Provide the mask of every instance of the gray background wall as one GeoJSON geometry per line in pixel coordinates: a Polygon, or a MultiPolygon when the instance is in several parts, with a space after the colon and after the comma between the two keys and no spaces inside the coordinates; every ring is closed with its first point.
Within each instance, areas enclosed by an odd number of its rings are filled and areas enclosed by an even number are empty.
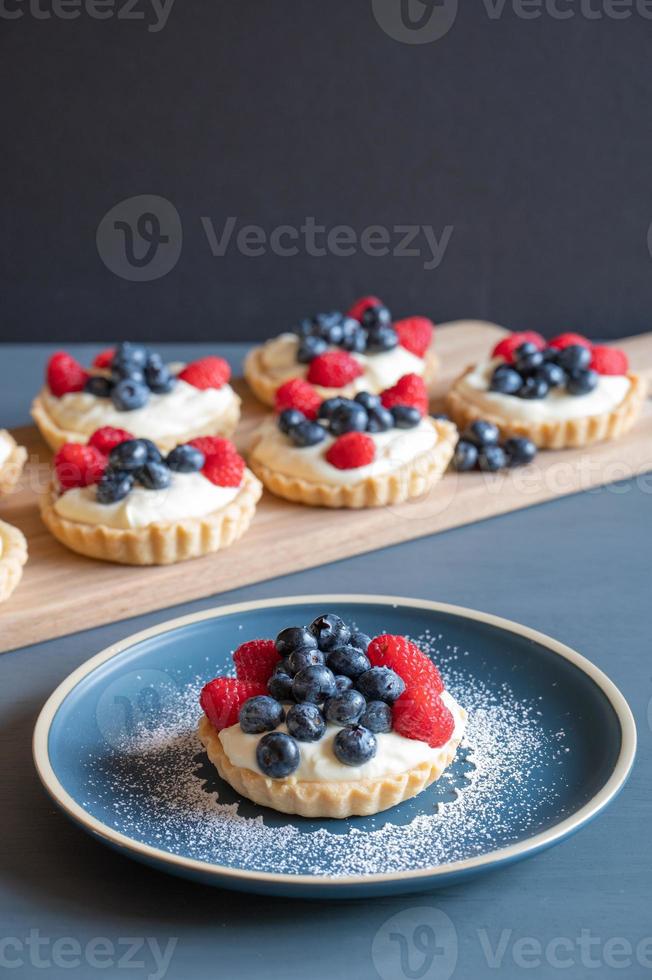
{"type": "Polygon", "coordinates": [[[652,212],[650,103],[651,0],[533,0],[482,0],[456,9],[455,0],[404,1],[421,29],[402,25],[397,0],[333,0],[324,4],[261,0],[176,0],[164,13],[142,0],[22,0],[1,0],[0,23],[3,233],[0,245],[0,338],[4,340],[215,339],[260,339],[308,312],[342,306],[360,292],[380,293],[396,313],[428,312],[435,320],[479,316],[549,334],[571,328],[606,337],[648,330],[652,293],[652,264],[647,241],[652,212]],[[307,218],[329,229],[342,224],[350,229],[311,243],[300,229],[307,218]],[[399,226],[427,226],[411,242],[412,255],[398,255],[399,226]],[[206,229],[219,239],[229,217],[235,227],[223,255],[213,255],[206,229]],[[297,253],[284,256],[268,237],[279,225],[288,225],[279,242],[297,253]],[[263,229],[238,240],[246,224],[263,229]]]}

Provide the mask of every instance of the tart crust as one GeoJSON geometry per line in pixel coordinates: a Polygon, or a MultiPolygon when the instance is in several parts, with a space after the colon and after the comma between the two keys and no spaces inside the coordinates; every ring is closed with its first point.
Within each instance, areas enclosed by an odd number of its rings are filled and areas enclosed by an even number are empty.
{"type": "Polygon", "coordinates": [[[254,516],[256,505],[262,493],[261,484],[249,470],[245,470],[243,483],[236,497],[226,506],[206,516],[167,523],[159,522],[135,529],[120,529],[77,522],[61,517],[54,508],[58,493],[53,483],[40,499],[41,516],[49,531],[64,545],[77,553],[97,559],[129,565],[161,565],[175,563],[203,556],[229,546],[246,532],[254,516]]]}
{"type": "MultiPolygon", "coordinates": [[[[277,390],[284,381],[273,378],[265,370],[262,360],[262,344],[248,351],[244,364],[244,376],[249,386],[259,401],[274,407],[275,395],[277,390]]],[[[423,376],[427,389],[431,389],[438,370],[439,363],[436,355],[433,350],[429,350],[424,357],[425,367],[423,376]]],[[[323,399],[339,396],[346,398],[353,398],[356,392],[354,385],[349,385],[339,388],[327,388],[317,385],[312,385],[323,399]]],[[[298,372],[297,377],[303,376],[298,372]]],[[[303,365],[297,365],[299,369],[303,365]]]]}
{"type": "Polygon", "coordinates": [[[471,365],[456,379],[446,398],[446,410],[461,431],[474,421],[482,419],[494,423],[499,429],[503,437],[527,437],[540,448],[547,449],[580,448],[598,442],[617,438],[627,432],[634,424],[641,412],[647,393],[645,380],[635,373],[627,373],[630,387],[623,401],[612,411],[580,418],[553,420],[542,422],[532,422],[510,419],[491,408],[483,407],[480,397],[477,402],[464,391],[459,390],[459,383],[474,369],[471,365]]]}
{"type": "Polygon", "coordinates": [[[0,494],[8,494],[14,489],[22,472],[25,463],[27,459],[27,452],[24,447],[18,445],[7,430],[0,430],[0,441],[9,445],[9,455],[0,466],[0,494]]]}
{"type": "MultiPolygon", "coordinates": [[[[190,430],[180,435],[153,440],[162,451],[169,451],[178,445],[200,436],[217,435],[228,437],[234,432],[240,417],[241,400],[234,390],[234,398],[225,411],[214,421],[190,430]]],[[[42,436],[52,450],[57,451],[63,444],[71,442],[88,442],[88,435],[61,428],[49,414],[44,397],[47,389],[43,388],[32,402],[31,414],[42,436]]],[[[128,425],[128,412],[125,412],[125,425],[128,425]]]]}
{"type": "Polygon", "coordinates": [[[20,530],[4,521],[0,521],[0,542],[1,546],[0,557],[0,602],[7,600],[13,592],[22,577],[23,569],[28,556],[26,539],[20,530]]]}
{"type": "Polygon", "coordinates": [[[220,776],[240,794],[256,803],[282,812],[306,817],[341,818],[357,815],[370,815],[390,808],[418,794],[438,779],[453,760],[462,737],[452,740],[442,761],[437,765],[425,762],[402,773],[379,778],[344,782],[298,780],[292,777],[279,780],[270,778],[246,768],[236,766],[230,762],[223,748],[217,731],[204,714],[199,722],[198,733],[210,760],[216,768],[220,776]]]}
{"type": "Polygon", "coordinates": [[[436,445],[393,471],[379,476],[368,477],[348,485],[338,485],[307,481],[298,477],[286,475],[259,462],[251,454],[257,443],[255,436],[248,454],[249,466],[269,490],[277,496],[306,505],[334,508],[365,508],[398,504],[425,494],[443,475],[453,455],[457,439],[457,430],[453,424],[441,420],[429,419],[438,436],[436,445]]]}

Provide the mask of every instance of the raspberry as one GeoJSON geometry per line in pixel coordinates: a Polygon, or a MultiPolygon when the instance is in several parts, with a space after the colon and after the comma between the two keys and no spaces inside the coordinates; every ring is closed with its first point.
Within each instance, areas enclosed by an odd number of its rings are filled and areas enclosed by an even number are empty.
{"type": "Polygon", "coordinates": [[[523,344],[527,342],[535,344],[539,350],[543,350],[546,345],[544,338],[538,333],[531,331],[524,331],[522,332],[515,332],[504,338],[495,346],[492,352],[492,357],[502,357],[508,363],[512,363],[514,352],[523,344]]]}
{"type": "Polygon", "coordinates": [[[241,485],[245,469],[245,460],[237,453],[224,452],[211,455],[206,458],[202,473],[208,480],[216,485],[226,487],[237,487],[241,485]]]}
{"type": "Polygon", "coordinates": [[[50,357],[47,368],[47,383],[53,395],[58,398],[67,393],[82,391],[89,376],[88,373],[78,361],[66,352],[57,352],[50,357]]]}
{"type": "Polygon", "coordinates": [[[368,309],[376,307],[380,307],[384,305],[382,301],[378,297],[372,296],[367,296],[356,300],[348,311],[347,316],[361,322],[364,312],[368,309]]]}
{"type": "Polygon", "coordinates": [[[568,332],[554,337],[548,344],[549,347],[562,350],[570,346],[583,346],[592,349],[592,344],[588,339],[582,335],[576,333],[568,332]]]}
{"type": "Polygon", "coordinates": [[[375,459],[375,445],[370,436],[359,432],[350,432],[338,437],[328,450],[326,454],[327,461],[336,468],[344,470],[358,468],[370,464],[375,459]]]}
{"type": "Polygon", "coordinates": [[[400,378],[396,385],[382,392],[381,400],[384,407],[390,409],[397,405],[409,405],[418,409],[422,415],[426,415],[428,411],[428,393],[423,379],[418,374],[407,374],[400,378]]]}
{"type": "Polygon", "coordinates": [[[199,389],[222,388],[229,380],[231,376],[231,370],[229,364],[222,358],[214,356],[209,356],[188,364],[176,377],[199,389]]]}
{"type": "Polygon", "coordinates": [[[106,370],[110,368],[115,354],[115,348],[107,348],[98,354],[93,361],[93,366],[98,369],[102,370],[106,370]]]}
{"type": "Polygon", "coordinates": [[[286,382],[277,389],[275,399],[275,407],[277,414],[289,408],[299,409],[309,420],[315,420],[322,401],[320,396],[308,382],[297,377],[286,382]]]}
{"type": "Polygon", "coordinates": [[[603,375],[626,375],[629,369],[629,363],[627,354],[622,350],[599,345],[592,348],[592,359],[590,368],[603,375]]]}
{"type": "Polygon", "coordinates": [[[54,458],[54,467],[59,484],[63,490],[95,484],[99,482],[108,464],[107,460],[103,453],[94,446],[77,443],[67,443],[60,448],[54,458]]]}
{"type": "Polygon", "coordinates": [[[255,681],[264,684],[268,681],[276,664],[280,662],[281,658],[276,648],[274,640],[264,639],[258,639],[241,644],[233,654],[233,658],[238,679],[248,681],[255,681]]]}
{"type": "Polygon", "coordinates": [[[438,669],[432,662],[416,645],[403,636],[387,635],[380,635],[372,640],[368,649],[367,654],[372,666],[388,667],[395,671],[405,682],[408,687],[430,688],[439,695],[444,689],[444,684],[438,669]]]}
{"type": "Polygon", "coordinates": [[[231,726],[237,723],[240,707],[249,698],[267,693],[265,685],[257,682],[225,677],[217,677],[204,686],[200,694],[200,705],[211,723],[218,731],[231,726]]]}
{"type": "Polygon", "coordinates": [[[336,350],[315,357],[310,363],[307,378],[308,382],[328,388],[339,388],[348,384],[363,373],[361,365],[346,351],[336,350]]]}
{"type": "Polygon", "coordinates": [[[88,446],[93,446],[106,456],[118,445],[126,441],[135,438],[132,434],[123,429],[106,426],[96,430],[91,436],[88,442],[88,446]]]}
{"type": "Polygon", "coordinates": [[[426,742],[433,748],[441,747],[452,737],[455,726],[454,717],[439,695],[429,688],[412,687],[407,689],[394,704],[392,712],[392,721],[394,730],[404,737],[426,742]]]}
{"type": "Polygon", "coordinates": [[[237,450],[234,444],[229,440],[223,437],[215,436],[203,436],[191,440],[189,444],[203,453],[206,458],[212,455],[237,455],[237,450]]]}
{"type": "Polygon", "coordinates": [[[423,358],[432,342],[434,331],[434,324],[426,317],[415,316],[398,321],[394,323],[394,328],[398,334],[400,345],[417,356],[423,358]]]}

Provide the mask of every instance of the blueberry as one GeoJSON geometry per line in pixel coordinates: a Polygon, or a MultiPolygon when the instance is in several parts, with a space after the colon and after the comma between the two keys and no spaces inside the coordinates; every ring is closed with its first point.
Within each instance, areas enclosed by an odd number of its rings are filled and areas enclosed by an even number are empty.
{"type": "Polygon", "coordinates": [[[278,701],[289,701],[293,700],[292,693],[292,677],[284,672],[280,671],[272,674],[267,683],[267,689],[272,698],[278,701]]]}
{"type": "MultiPolygon", "coordinates": [[[[329,324],[322,327],[323,335],[328,344],[336,346],[341,344],[344,338],[344,332],[342,322],[340,321],[329,324]]],[[[341,317],[341,313],[337,315],[341,317]]]]}
{"type": "Polygon", "coordinates": [[[352,321],[356,324],[357,329],[355,331],[345,332],[341,344],[342,348],[347,351],[353,353],[364,353],[367,348],[367,334],[356,321],[352,321]]]}
{"type": "Polygon", "coordinates": [[[518,397],[529,400],[540,400],[545,398],[549,392],[549,384],[543,378],[531,376],[526,379],[518,393],[518,397]]]}
{"type": "Polygon", "coordinates": [[[147,452],[147,462],[163,462],[163,456],[161,452],[154,442],[147,438],[140,438],[140,441],[146,446],[147,452]]]}
{"type": "Polygon", "coordinates": [[[398,345],[398,335],[392,326],[380,326],[369,330],[367,338],[367,350],[372,353],[379,353],[389,351],[395,349],[398,345]]]}
{"type": "Polygon", "coordinates": [[[478,463],[479,469],[485,472],[496,472],[508,465],[508,458],[507,454],[503,448],[499,446],[487,446],[478,453],[478,463]]]}
{"type": "Polygon", "coordinates": [[[300,338],[304,338],[308,336],[315,335],[315,324],[311,318],[303,318],[294,330],[294,331],[300,338]]]}
{"type": "Polygon", "coordinates": [[[317,640],[314,635],[308,628],[297,626],[285,628],[279,632],[275,640],[275,645],[277,650],[282,657],[288,657],[295,649],[309,647],[317,649],[318,645],[317,640]]]}
{"type": "Polygon", "coordinates": [[[392,669],[385,667],[373,667],[357,678],[356,685],[358,689],[367,700],[379,700],[392,704],[405,690],[405,684],[402,678],[392,669]]]}
{"type": "Polygon", "coordinates": [[[329,653],[327,659],[327,666],[336,674],[356,678],[370,668],[370,662],[363,651],[357,647],[350,645],[346,645],[341,647],[336,648],[329,653]]]}
{"type": "Polygon", "coordinates": [[[183,473],[198,472],[203,468],[205,461],[205,455],[197,448],[189,444],[179,445],[169,453],[166,459],[167,466],[173,471],[183,473]]]}
{"type": "Polygon", "coordinates": [[[322,665],[313,665],[303,669],[294,677],[292,691],[294,698],[297,702],[308,701],[318,704],[335,693],[335,679],[331,670],[322,665]]]}
{"type": "Polygon", "coordinates": [[[318,412],[318,418],[330,420],[331,417],[334,411],[342,405],[347,403],[347,399],[337,395],[336,397],[330,398],[323,401],[318,412]]]}
{"type": "Polygon", "coordinates": [[[171,482],[171,472],[165,464],[151,461],[147,461],[144,466],[136,472],[136,477],[139,483],[148,490],[160,490],[169,487],[171,482]]]}
{"type": "Polygon", "coordinates": [[[547,361],[536,371],[535,378],[541,378],[546,381],[550,388],[558,387],[564,385],[567,379],[567,374],[560,366],[553,361],[547,361]]]}
{"type": "Polygon", "coordinates": [[[151,391],[158,394],[165,394],[170,392],[174,386],[176,381],[165,364],[161,363],[152,363],[150,359],[150,363],[145,367],[145,382],[151,391]]]}
{"type": "Polygon", "coordinates": [[[354,401],[362,406],[365,410],[369,411],[370,409],[379,407],[381,404],[381,400],[379,395],[364,391],[359,393],[355,396],[354,401]]]}
{"type": "Polygon", "coordinates": [[[592,370],[581,369],[571,371],[566,387],[569,394],[576,396],[584,395],[589,393],[595,389],[598,383],[599,379],[598,373],[592,370]]]}
{"type": "Polygon", "coordinates": [[[372,329],[378,326],[386,326],[392,323],[391,313],[388,308],[383,304],[375,304],[367,307],[363,312],[361,320],[363,326],[369,329],[372,329]]]}
{"type": "MultiPolygon", "coordinates": [[[[522,375],[526,375],[534,372],[542,366],[544,362],[544,354],[535,347],[534,350],[522,353],[520,348],[516,351],[515,362],[515,369],[522,375]]],[[[535,345],[526,344],[521,347],[530,347],[535,345]]]]}
{"type": "Polygon", "coordinates": [[[305,364],[309,363],[315,358],[326,352],[328,348],[328,342],[321,337],[315,336],[307,336],[299,344],[297,355],[297,360],[301,363],[305,364]]]}
{"type": "Polygon", "coordinates": [[[462,437],[465,441],[473,443],[478,449],[486,446],[498,444],[500,432],[497,426],[490,422],[482,420],[476,420],[467,428],[462,437]]]}
{"type": "Polygon", "coordinates": [[[289,775],[297,769],[300,763],[300,749],[295,739],[285,733],[273,732],[263,736],[259,741],[256,750],[256,760],[259,768],[263,774],[273,778],[283,778],[289,775]]]}
{"type": "Polygon", "coordinates": [[[525,342],[518,347],[515,352],[515,359],[521,357],[528,356],[533,354],[539,352],[539,347],[535,344],[531,342],[525,342]]]}
{"type": "Polygon", "coordinates": [[[571,345],[558,352],[556,360],[560,367],[569,373],[582,370],[586,370],[590,364],[592,356],[589,349],[581,345],[571,345]]]}
{"type": "Polygon", "coordinates": [[[454,468],[459,472],[466,472],[474,469],[477,463],[478,455],[478,449],[474,444],[465,440],[460,440],[457,444],[454,455],[453,462],[454,468]]]}
{"type": "Polygon", "coordinates": [[[372,732],[360,725],[351,725],[340,730],[336,735],[333,741],[333,751],[339,761],[346,765],[357,766],[364,764],[376,755],[377,748],[377,741],[372,732]]]}
{"type": "Polygon", "coordinates": [[[406,405],[397,405],[392,408],[391,413],[393,417],[395,426],[400,429],[409,429],[418,426],[422,417],[418,409],[412,406],[406,405]]]}
{"type": "Polygon", "coordinates": [[[330,429],[333,435],[338,436],[346,433],[355,431],[364,432],[367,426],[368,417],[365,409],[359,404],[353,401],[345,401],[344,403],[336,407],[332,412],[330,416],[330,429]]]}
{"type": "Polygon", "coordinates": [[[320,649],[327,651],[339,646],[345,645],[350,641],[351,632],[341,618],[333,614],[327,614],[319,617],[314,620],[309,627],[310,632],[316,639],[320,649]]]}
{"type": "Polygon", "coordinates": [[[100,481],[97,486],[96,495],[97,501],[102,504],[108,504],[115,503],[125,498],[129,493],[133,487],[134,481],[133,475],[124,471],[109,468],[104,473],[100,481]]]}
{"type": "Polygon", "coordinates": [[[149,390],[145,384],[141,382],[128,379],[124,379],[117,382],[112,389],[110,396],[114,406],[119,411],[131,411],[143,407],[147,402],[149,398],[149,390]]]}
{"type": "Polygon", "coordinates": [[[376,700],[368,702],[364,711],[358,722],[373,733],[386,733],[392,731],[392,714],[391,707],[383,701],[376,700]]]}
{"type": "Polygon", "coordinates": [[[327,721],[340,726],[344,726],[357,723],[366,707],[366,701],[362,694],[352,689],[334,695],[325,702],[324,713],[327,721]]]}
{"type": "Polygon", "coordinates": [[[323,441],[326,436],[326,431],[324,427],[318,423],[306,419],[290,429],[288,435],[292,442],[299,448],[304,448],[316,445],[323,441]]]}
{"type": "Polygon", "coordinates": [[[102,376],[90,376],[86,382],[84,388],[85,392],[100,398],[109,398],[112,390],[112,382],[108,379],[102,376]]]}
{"type": "Polygon", "coordinates": [[[356,632],[351,635],[349,642],[350,645],[355,647],[365,653],[367,652],[368,647],[371,642],[371,638],[367,635],[361,632],[356,632]]]}
{"type": "Polygon", "coordinates": [[[503,447],[507,455],[508,463],[509,467],[515,467],[528,464],[532,462],[536,456],[537,452],[537,447],[530,439],[519,437],[514,437],[506,440],[503,447]]]}
{"type": "Polygon", "coordinates": [[[302,647],[296,649],[289,655],[288,660],[289,669],[293,675],[310,666],[321,665],[325,664],[325,655],[318,648],[302,647]]]}
{"type": "Polygon", "coordinates": [[[395,421],[392,412],[381,405],[367,410],[368,419],[367,424],[366,431],[370,433],[376,433],[388,431],[394,427],[395,421]]]}
{"type": "Polygon", "coordinates": [[[286,723],[289,734],[299,741],[308,742],[318,741],[323,735],[326,729],[326,724],[321,711],[317,705],[309,702],[304,702],[290,706],[287,713],[286,723]]]}
{"type": "Polygon", "coordinates": [[[281,431],[287,435],[295,427],[306,420],[305,414],[296,409],[290,408],[282,411],[278,418],[278,425],[281,431]]]}
{"type": "Polygon", "coordinates": [[[522,385],[523,380],[520,374],[508,365],[501,364],[494,372],[490,381],[489,387],[490,391],[511,395],[516,394],[522,385]]]}
{"type": "Polygon", "coordinates": [[[245,732],[251,734],[257,734],[268,731],[272,731],[284,721],[285,713],[280,703],[272,697],[265,695],[259,695],[247,699],[240,708],[238,719],[241,729],[245,732]]]}
{"type": "Polygon", "coordinates": [[[129,364],[143,369],[147,363],[150,356],[145,346],[128,342],[123,342],[117,345],[112,363],[112,366],[119,364],[129,364]]]}
{"type": "Polygon", "coordinates": [[[349,677],[342,675],[336,675],[335,678],[336,693],[340,694],[345,691],[350,690],[353,686],[353,680],[349,677]]]}
{"type": "Polygon", "coordinates": [[[109,456],[109,463],[111,467],[132,472],[139,470],[146,464],[148,455],[146,443],[139,439],[132,439],[121,443],[112,450],[109,456]]]}

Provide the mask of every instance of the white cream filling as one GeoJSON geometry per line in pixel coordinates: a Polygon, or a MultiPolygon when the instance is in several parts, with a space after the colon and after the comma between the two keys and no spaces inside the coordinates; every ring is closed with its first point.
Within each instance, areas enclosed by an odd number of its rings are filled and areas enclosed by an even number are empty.
{"type": "Polygon", "coordinates": [[[12,444],[3,431],[0,431],[0,466],[1,468],[10,455],[13,448],[12,444]]]}
{"type": "MultiPolygon", "coordinates": [[[[375,354],[350,354],[363,368],[363,373],[345,388],[350,392],[368,391],[378,393],[394,385],[402,376],[412,373],[423,376],[426,362],[401,346],[397,346],[393,350],[375,354]]],[[[284,333],[266,343],[261,349],[261,359],[266,373],[280,384],[291,378],[307,377],[309,366],[301,364],[297,361],[299,338],[293,333],[284,333]]],[[[330,350],[340,350],[333,346],[330,350]]]]}
{"type": "Polygon", "coordinates": [[[160,490],[148,490],[137,485],[123,500],[110,504],[102,504],[96,501],[96,485],[67,490],[56,501],[54,508],[59,516],[77,522],[92,525],[102,525],[117,529],[143,528],[153,523],[170,523],[185,519],[203,517],[228,505],[238,495],[239,487],[224,487],[213,484],[200,473],[172,473],[170,487],[160,490]]]}
{"type": "MultiPolygon", "coordinates": [[[[466,726],[466,713],[447,691],[443,691],[442,698],[455,718],[455,728],[450,740],[439,748],[432,748],[426,742],[406,738],[395,732],[376,734],[377,752],[373,758],[361,766],[348,766],[339,761],[333,751],[333,740],[341,728],[328,723],[323,737],[318,742],[298,742],[301,755],[300,766],[287,780],[349,782],[364,779],[376,779],[395,774],[402,773],[423,763],[442,764],[452,742],[459,742],[466,726]]],[[[225,753],[232,764],[256,772],[260,772],[256,759],[256,748],[262,735],[246,734],[237,724],[219,732],[219,737],[225,753]]],[[[275,730],[287,733],[287,726],[283,723],[275,730]]]]}
{"type": "Polygon", "coordinates": [[[346,470],[338,469],[327,461],[326,453],[336,439],[328,434],[322,442],[314,446],[300,448],[293,445],[288,437],[281,432],[275,418],[269,418],[258,430],[259,441],[251,453],[251,457],[276,472],[310,482],[344,485],[358,482],[370,477],[379,476],[392,472],[435,446],[438,440],[437,431],[431,420],[425,418],[413,429],[392,429],[386,432],[375,434],[368,434],[375,444],[376,456],[373,462],[365,466],[346,470]]]}
{"type": "Polygon", "coordinates": [[[85,392],[68,393],[57,399],[48,389],[43,396],[46,408],[50,416],[61,429],[89,436],[97,429],[104,426],[124,428],[137,437],[156,439],[174,438],[207,425],[220,418],[234,401],[236,396],[231,387],[227,383],[221,388],[199,389],[178,379],[172,390],[166,394],[150,393],[148,403],[141,408],[130,411],[117,411],[110,399],[97,397],[85,392]]]}
{"type": "Polygon", "coordinates": [[[498,414],[517,420],[536,422],[582,418],[606,413],[615,409],[624,399],[630,387],[630,380],[625,376],[612,376],[600,375],[597,387],[586,395],[572,396],[563,389],[552,389],[545,399],[530,400],[490,391],[489,383],[495,367],[504,362],[502,358],[495,358],[490,361],[478,365],[459,382],[457,388],[475,403],[485,407],[489,410],[494,409],[498,414]]]}

